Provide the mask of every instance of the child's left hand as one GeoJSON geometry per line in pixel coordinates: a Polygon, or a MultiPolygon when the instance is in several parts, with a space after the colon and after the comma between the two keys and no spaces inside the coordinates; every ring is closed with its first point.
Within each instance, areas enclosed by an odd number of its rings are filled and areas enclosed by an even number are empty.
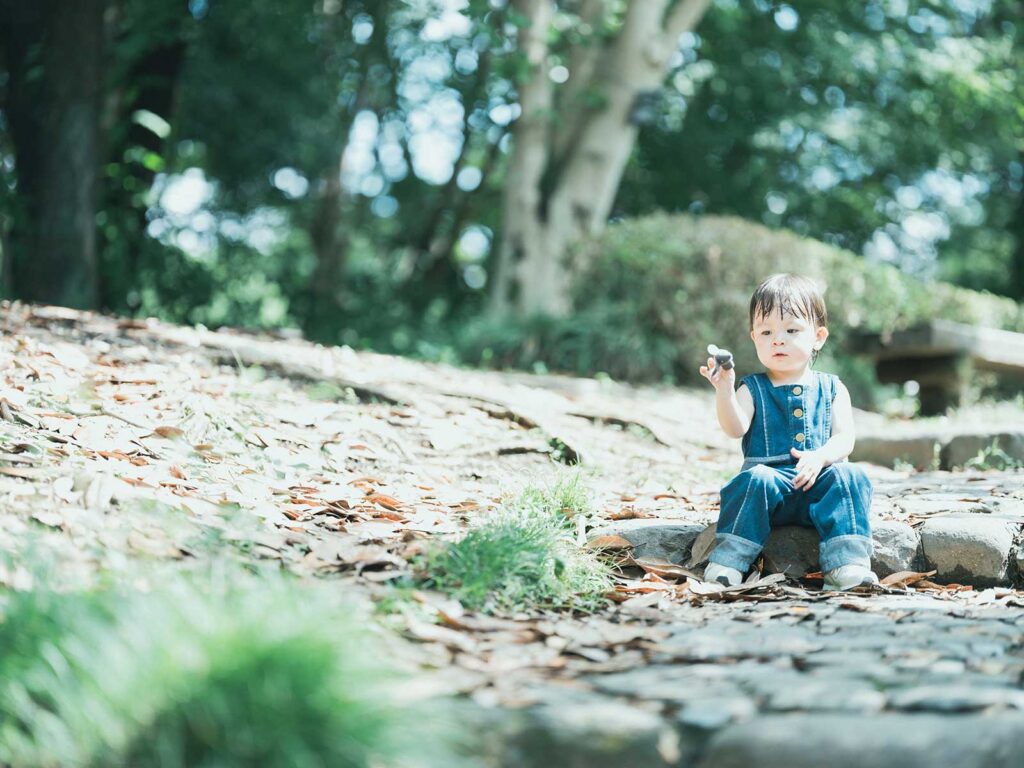
{"type": "Polygon", "coordinates": [[[793,481],[794,487],[806,491],[813,486],[818,476],[825,465],[825,459],[816,451],[801,451],[792,447],[791,455],[798,460],[797,465],[797,473],[793,481]]]}

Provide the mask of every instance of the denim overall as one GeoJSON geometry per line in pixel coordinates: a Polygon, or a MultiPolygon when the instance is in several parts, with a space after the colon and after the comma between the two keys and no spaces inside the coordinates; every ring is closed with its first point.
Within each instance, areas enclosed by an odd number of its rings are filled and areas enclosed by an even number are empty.
{"type": "Polygon", "coordinates": [[[806,491],[793,487],[797,461],[789,449],[814,450],[823,446],[831,436],[832,403],[838,388],[836,376],[812,371],[812,379],[805,384],[773,385],[764,373],[743,377],[755,405],[752,422],[742,441],[744,460],[742,471],[721,490],[721,511],[717,525],[716,547],[709,561],[746,572],[763,547],[771,529],[786,525],[814,526],[820,537],[820,567],[825,572],[850,563],[870,567],[872,543],[868,519],[873,487],[862,469],[842,461],[823,468],[813,485],[806,491]]]}

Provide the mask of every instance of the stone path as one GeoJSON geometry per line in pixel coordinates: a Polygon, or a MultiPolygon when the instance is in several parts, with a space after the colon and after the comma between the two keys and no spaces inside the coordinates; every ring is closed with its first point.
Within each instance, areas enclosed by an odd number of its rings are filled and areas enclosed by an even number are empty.
{"type": "Polygon", "coordinates": [[[948,766],[987,768],[1019,766],[1024,749],[1024,603],[1006,605],[992,589],[962,601],[923,596],[851,595],[822,601],[680,605],[662,613],[656,625],[664,635],[649,646],[650,664],[626,671],[591,674],[572,681],[550,679],[526,689],[536,704],[495,718],[490,752],[493,765],[510,766],[696,766],[700,768],[857,766],[896,768],[948,766]]]}

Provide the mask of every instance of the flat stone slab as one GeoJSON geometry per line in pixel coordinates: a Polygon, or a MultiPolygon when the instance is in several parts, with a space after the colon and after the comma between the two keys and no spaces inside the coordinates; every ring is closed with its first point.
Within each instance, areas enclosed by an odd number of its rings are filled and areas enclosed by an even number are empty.
{"type": "Polygon", "coordinates": [[[727,727],[712,739],[698,768],[820,768],[824,765],[864,768],[936,768],[941,765],[962,768],[1017,768],[1024,753],[1024,715],[972,716],[950,717],[888,713],[858,716],[821,713],[765,716],[727,727]]]}
{"type": "Polygon", "coordinates": [[[850,457],[851,461],[867,462],[891,468],[905,463],[918,470],[940,467],[942,447],[949,438],[940,432],[903,436],[858,434],[854,450],[850,457]]]}
{"type": "Polygon", "coordinates": [[[953,685],[945,684],[920,686],[893,693],[890,698],[890,706],[895,709],[914,711],[928,711],[942,713],[971,712],[981,711],[993,708],[1024,710],[1024,691],[994,686],[985,686],[953,685]]]}
{"type": "Polygon", "coordinates": [[[694,541],[706,526],[696,523],[678,522],[655,518],[626,520],[606,524],[589,532],[587,537],[592,540],[598,537],[608,535],[619,535],[634,545],[633,552],[634,557],[647,559],[664,560],[683,565],[688,560],[694,541]]]}
{"type": "MultiPolygon", "coordinates": [[[[979,433],[958,434],[952,437],[943,445],[940,455],[940,466],[946,469],[966,466],[970,462],[979,458],[980,453],[984,461],[984,454],[996,449],[1006,455],[1009,459],[1024,463],[1024,432],[982,432],[979,433]]],[[[987,461],[992,462],[996,457],[991,455],[987,461]]]]}
{"type": "Polygon", "coordinates": [[[872,561],[873,569],[880,579],[897,572],[917,570],[923,565],[923,555],[920,550],[920,540],[917,531],[907,523],[890,520],[882,520],[872,522],[872,533],[875,546],[872,561]]]}
{"type": "Polygon", "coordinates": [[[980,516],[943,516],[927,519],[921,527],[921,543],[926,563],[937,572],[936,577],[941,580],[984,585],[1004,584],[1009,580],[1011,557],[1020,526],[1006,520],[990,519],[980,516]]]}
{"type": "Polygon", "coordinates": [[[561,765],[581,768],[592,765],[627,768],[637,764],[652,765],[663,764],[659,751],[660,742],[667,737],[678,743],[674,731],[658,714],[626,701],[583,691],[569,689],[547,691],[541,703],[519,713],[511,729],[506,726],[505,742],[501,748],[502,756],[498,764],[504,766],[522,766],[561,765]]]}
{"type": "Polygon", "coordinates": [[[899,499],[896,503],[900,510],[905,514],[916,517],[923,517],[940,514],[953,514],[957,513],[976,514],[992,514],[992,508],[983,501],[976,498],[965,498],[963,494],[941,493],[937,494],[908,494],[899,499]]]}
{"type": "Polygon", "coordinates": [[[891,468],[902,464],[909,465],[918,470],[937,469],[948,470],[970,466],[972,462],[991,465],[997,469],[1006,468],[1002,464],[1007,460],[1024,464],[1024,431],[985,430],[981,431],[933,431],[910,434],[859,434],[851,460],[868,462],[891,468]]]}
{"type": "Polygon", "coordinates": [[[880,711],[886,707],[886,696],[867,680],[841,679],[815,679],[811,678],[796,684],[784,686],[772,692],[767,698],[766,709],[777,711],[805,711],[810,703],[817,711],[868,713],[880,711]]]}
{"type": "Polygon", "coordinates": [[[714,731],[731,723],[750,719],[755,716],[757,709],[756,703],[750,698],[742,695],[711,695],[700,696],[698,700],[683,706],[676,715],[676,721],[683,726],[703,731],[714,731]]]}

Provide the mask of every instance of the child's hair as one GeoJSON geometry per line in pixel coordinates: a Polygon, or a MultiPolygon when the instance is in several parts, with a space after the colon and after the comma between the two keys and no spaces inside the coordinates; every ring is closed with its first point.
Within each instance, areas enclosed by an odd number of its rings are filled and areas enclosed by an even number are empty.
{"type": "Polygon", "coordinates": [[[799,275],[780,273],[766,278],[755,290],[751,298],[749,309],[750,326],[752,329],[756,318],[769,316],[776,312],[783,316],[788,314],[806,319],[818,327],[827,326],[827,312],[822,292],[812,280],[799,275]]]}

